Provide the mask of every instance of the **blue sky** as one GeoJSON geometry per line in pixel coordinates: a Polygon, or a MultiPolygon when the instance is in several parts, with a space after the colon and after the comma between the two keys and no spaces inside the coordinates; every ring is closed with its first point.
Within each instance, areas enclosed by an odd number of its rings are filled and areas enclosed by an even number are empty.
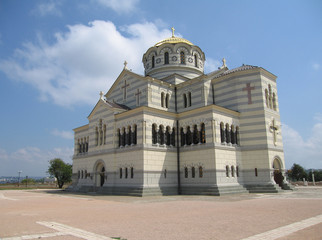
{"type": "Polygon", "coordinates": [[[138,73],[143,74],[142,55],[151,46],[163,39],[171,36],[171,26],[175,27],[177,36],[184,37],[202,49],[206,56],[205,73],[211,72],[221,65],[221,60],[224,56],[230,69],[246,64],[260,66],[277,75],[279,105],[281,117],[286,167],[291,167],[293,163],[298,163],[307,168],[322,168],[322,99],[321,95],[322,83],[322,1],[209,1],[199,1],[109,0],[78,0],[46,1],[0,0],[0,107],[1,111],[0,140],[0,175],[16,175],[19,170],[23,171],[22,176],[45,176],[49,160],[58,156],[70,164],[73,151],[73,134],[72,129],[87,123],[87,117],[99,97],[99,91],[107,91],[123,68],[123,61],[127,60],[129,68],[138,73]]]}

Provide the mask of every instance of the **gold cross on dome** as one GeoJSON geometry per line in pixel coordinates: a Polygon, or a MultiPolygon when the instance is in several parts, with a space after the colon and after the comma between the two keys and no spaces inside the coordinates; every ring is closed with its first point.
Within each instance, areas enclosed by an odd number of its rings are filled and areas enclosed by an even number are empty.
{"type": "Polygon", "coordinates": [[[174,37],[174,33],[175,29],[174,27],[170,28],[172,29],[172,37],[174,37]]]}

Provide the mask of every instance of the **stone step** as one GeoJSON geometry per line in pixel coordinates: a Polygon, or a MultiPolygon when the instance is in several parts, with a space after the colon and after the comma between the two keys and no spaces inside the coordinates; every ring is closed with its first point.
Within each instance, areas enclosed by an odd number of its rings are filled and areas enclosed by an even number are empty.
{"type": "Polygon", "coordinates": [[[280,185],[272,184],[264,184],[262,185],[246,185],[246,187],[250,194],[251,193],[276,193],[284,191],[278,186],[280,185]]]}

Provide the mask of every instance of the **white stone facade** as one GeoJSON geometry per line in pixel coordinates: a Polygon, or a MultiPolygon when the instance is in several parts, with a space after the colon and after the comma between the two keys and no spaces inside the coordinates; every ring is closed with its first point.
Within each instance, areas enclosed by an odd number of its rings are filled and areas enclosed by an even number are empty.
{"type": "Polygon", "coordinates": [[[73,191],[96,191],[108,194],[142,195],[161,194],[204,194],[217,195],[236,192],[255,191],[278,191],[279,187],[287,188],[287,183],[282,179],[285,166],[277,95],[276,76],[262,68],[248,65],[229,70],[224,63],[222,67],[208,75],[203,73],[205,56],[201,49],[186,40],[172,36],[151,47],[142,57],[146,75],[142,76],[134,73],[125,67],[108,92],[100,97],[98,102],[88,117],[89,124],[75,129],[75,150],[73,160],[73,191]]]}

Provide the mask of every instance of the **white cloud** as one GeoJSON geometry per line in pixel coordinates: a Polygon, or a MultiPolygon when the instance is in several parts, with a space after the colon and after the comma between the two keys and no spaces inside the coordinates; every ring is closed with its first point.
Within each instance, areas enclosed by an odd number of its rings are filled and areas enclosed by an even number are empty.
{"type": "Polygon", "coordinates": [[[74,137],[74,135],[72,131],[67,131],[54,129],[51,133],[55,136],[56,136],[66,139],[73,139],[74,137]]]}
{"type": "Polygon", "coordinates": [[[1,149],[0,147],[0,162],[3,162],[8,160],[9,158],[7,153],[5,149],[1,149]]]}
{"type": "Polygon", "coordinates": [[[316,63],[314,63],[313,65],[312,63],[312,68],[315,70],[319,70],[320,68],[320,64],[316,63]]]}
{"type": "Polygon", "coordinates": [[[321,149],[322,143],[322,115],[319,113],[314,117],[315,123],[312,128],[310,135],[306,140],[294,129],[289,126],[284,124],[282,127],[282,131],[284,147],[286,167],[289,168],[295,163],[299,164],[305,168],[317,168],[322,169],[322,153],[321,149]]]}
{"type": "Polygon", "coordinates": [[[207,58],[205,62],[205,73],[213,72],[214,71],[219,69],[217,68],[222,66],[222,65],[219,61],[211,58],[207,58]]]}
{"type": "Polygon", "coordinates": [[[0,60],[0,68],[8,77],[17,81],[22,81],[38,89],[40,93],[40,99],[44,101],[53,101],[55,104],[67,107],[78,104],[93,104],[97,101],[99,90],[107,91],[111,85],[122,70],[124,60],[128,61],[128,67],[134,71],[139,73],[143,73],[142,56],[145,51],[157,42],[172,35],[169,29],[159,30],[156,24],[149,22],[134,24],[122,27],[120,32],[112,22],[100,21],[95,21],[85,25],[78,25],[68,26],[68,31],[63,33],[60,32],[55,34],[55,40],[53,44],[48,44],[39,37],[38,43],[25,43],[22,49],[16,49],[14,54],[11,59],[0,60]],[[127,37],[123,36],[122,33],[126,33],[127,37]]]}
{"type": "Polygon", "coordinates": [[[103,6],[110,8],[116,12],[120,14],[121,13],[128,13],[137,10],[136,5],[138,4],[139,0],[97,0],[98,3],[103,6]]]}
{"type": "Polygon", "coordinates": [[[48,169],[49,164],[49,160],[56,158],[60,158],[66,162],[71,164],[72,162],[73,148],[55,148],[51,150],[42,150],[36,147],[25,147],[10,153],[3,149],[0,149],[0,162],[1,166],[0,171],[0,176],[15,176],[18,170],[23,170],[23,175],[34,176],[45,176],[48,169]]]}
{"type": "Polygon", "coordinates": [[[56,1],[45,1],[47,2],[42,2],[36,6],[36,7],[32,12],[33,14],[43,16],[49,15],[62,16],[62,13],[60,9],[59,10],[60,4],[62,2],[56,1]]]}

